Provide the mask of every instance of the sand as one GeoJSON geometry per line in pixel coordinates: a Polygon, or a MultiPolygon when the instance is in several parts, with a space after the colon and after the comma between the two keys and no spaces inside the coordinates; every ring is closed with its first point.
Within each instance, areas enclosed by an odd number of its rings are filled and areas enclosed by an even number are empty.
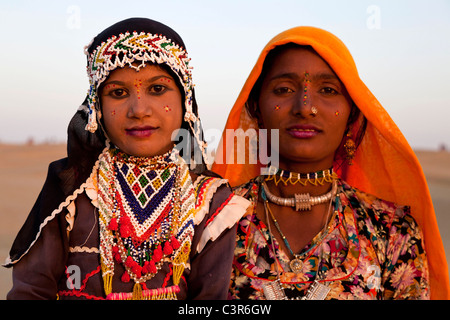
{"type": "MultiPolygon", "coordinates": [[[[7,256],[12,242],[34,203],[43,184],[46,176],[48,165],[51,161],[64,157],[66,153],[66,146],[62,144],[14,145],[0,144],[0,175],[1,179],[0,202],[0,259],[2,263],[7,256]]],[[[450,207],[450,153],[446,152],[418,151],[416,153],[423,167],[429,186],[436,212],[439,227],[447,253],[447,259],[450,265],[450,216],[447,212],[450,207]]],[[[4,299],[11,286],[11,269],[0,267],[0,299],[4,299]]]]}

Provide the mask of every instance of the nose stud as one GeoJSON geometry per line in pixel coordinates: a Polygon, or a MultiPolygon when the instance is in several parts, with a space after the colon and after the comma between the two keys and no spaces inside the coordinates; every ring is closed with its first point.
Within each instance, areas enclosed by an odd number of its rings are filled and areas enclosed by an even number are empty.
{"type": "Polygon", "coordinates": [[[314,106],[312,106],[311,109],[311,114],[316,115],[317,115],[318,111],[318,109],[314,106]]]}

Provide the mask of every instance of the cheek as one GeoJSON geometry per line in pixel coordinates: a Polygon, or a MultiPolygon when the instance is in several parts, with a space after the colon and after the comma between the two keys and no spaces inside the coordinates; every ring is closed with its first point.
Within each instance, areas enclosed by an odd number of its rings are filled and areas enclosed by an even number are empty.
{"type": "Polygon", "coordinates": [[[112,134],[114,134],[114,131],[118,124],[117,123],[117,118],[118,118],[117,114],[115,110],[112,110],[105,113],[104,111],[103,114],[103,121],[105,128],[106,132],[111,135],[112,134]]]}
{"type": "Polygon", "coordinates": [[[183,114],[182,113],[182,108],[181,104],[177,99],[176,101],[172,101],[172,103],[168,102],[163,103],[160,107],[159,110],[160,114],[163,119],[163,121],[167,123],[170,128],[170,130],[174,130],[179,128],[181,127],[183,114]]]}
{"type": "Polygon", "coordinates": [[[347,129],[347,125],[350,113],[350,108],[338,108],[334,111],[329,114],[328,119],[328,125],[330,133],[338,140],[342,140],[344,134],[346,129],[347,129]]]}
{"type": "Polygon", "coordinates": [[[124,123],[123,118],[124,117],[123,106],[122,107],[118,105],[114,104],[109,102],[103,103],[102,101],[102,121],[105,127],[106,131],[110,137],[114,135],[116,131],[118,131],[122,124],[124,123]]]}
{"type": "Polygon", "coordinates": [[[273,128],[278,128],[281,120],[282,119],[287,107],[278,101],[270,101],[270,99],[264,99],[262,96],[259,102],[259,107],[258,122],[260,127],[268,129],[273,128]]]}

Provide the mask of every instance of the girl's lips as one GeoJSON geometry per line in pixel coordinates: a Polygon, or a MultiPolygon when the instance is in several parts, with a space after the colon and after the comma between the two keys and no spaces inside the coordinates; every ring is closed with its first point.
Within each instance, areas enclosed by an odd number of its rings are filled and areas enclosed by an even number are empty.
{"type": "Polygon", "coordinates": [[[287,133],[296,138],[303,139],[310,138],[314,137],[319,134],[321,130],[320,131],[317,127],[310,125],[295,125],[288,128],[287,129],[287,133]]]}
{"type": "Polygon", "coordinates": [[[144,138],[151,136],[157,129],[157,128],[149,126],[143,126],[141,127],[134,127],[129,129],[125,129],[127,135],[135,137],[144,138]]]}

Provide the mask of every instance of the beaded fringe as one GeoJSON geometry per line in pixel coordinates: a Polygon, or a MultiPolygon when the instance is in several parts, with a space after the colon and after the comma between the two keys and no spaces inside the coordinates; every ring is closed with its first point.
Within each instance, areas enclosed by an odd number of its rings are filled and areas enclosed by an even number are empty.
{"type": "Polygon", "coordinates": [[[275,175],[277,174],[270,175],[264,180],[268,181],[273,180],[276,186],[281,182],[285,185],[289,183],[293,185],[299,183],[306,187],[308,183],[315,186],[320,185],[324,185],[325,182],[330,183],[334,180],[338,178],[338,175],[334,172],[327,172],[321,177],[315,177],[313,178],[309,177],[305,178],[301,177],[297,174],[289,173],[289,177],[285,177],[281,175],[275,175]]]}
{"type": "Polygon", "coordinates": [[[176,294],[180,292],[180,288],[177,285],[165,288],[151,289],[143,289],[141,284],[135,283],[132,293],[111,293],[107,295],[106,299],[109,300],[176,300],[177,298],[176,294]]]}
{"type": "Polygon", "coordinates": [[[112,286],[113,274],[110,270],[109,272],[107,268],[103,263],[101,263],[101,267],[103,280],[105,295],[108,296],[112,291],[112,286]]]}

